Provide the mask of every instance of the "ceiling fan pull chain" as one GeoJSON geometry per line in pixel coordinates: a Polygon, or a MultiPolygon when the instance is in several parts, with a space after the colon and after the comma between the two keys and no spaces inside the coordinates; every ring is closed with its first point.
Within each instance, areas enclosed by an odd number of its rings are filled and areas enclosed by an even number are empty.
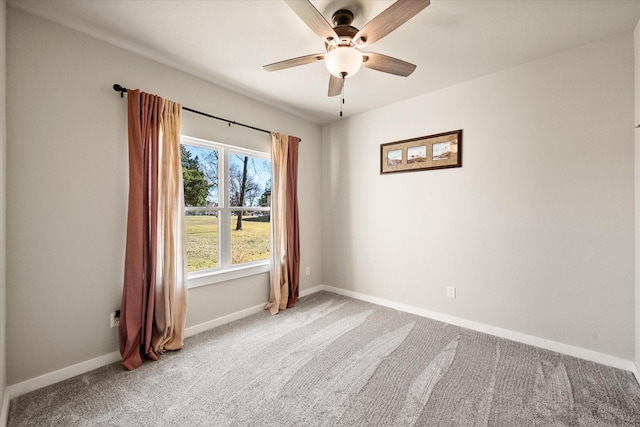
{"type": "Polygon", "coordinates": [[[344,100],[345,76],[343,73],[342,80],[341,96],[340,111],[340,117],[343,117],[343,106],[345,102],[344,100]]]}

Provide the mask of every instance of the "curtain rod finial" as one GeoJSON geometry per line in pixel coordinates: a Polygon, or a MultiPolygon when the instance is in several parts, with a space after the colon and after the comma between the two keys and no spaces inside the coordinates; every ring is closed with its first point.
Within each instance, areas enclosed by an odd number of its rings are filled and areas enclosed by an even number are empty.
{"type": "Polygon", "coordinates": [[[121,96],[122,99],[123,97],[125,92],[127,92],[127,89],[116,83],[113,86],[114,91],[119,92],[120,92],[121,96]]]}

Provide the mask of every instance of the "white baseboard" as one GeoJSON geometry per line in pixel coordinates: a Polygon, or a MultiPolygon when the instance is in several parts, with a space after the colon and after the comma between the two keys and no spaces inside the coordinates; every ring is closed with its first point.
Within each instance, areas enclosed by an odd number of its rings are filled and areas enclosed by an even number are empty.
{"type": "Polygon", "coordinates": [[[414,314],[424,317],[499,337],[545,349],[609,366],[633,372],[640,381],[638,371],[632,361],[586,349],[542,338],[465,319],[428,310],[405,304],[395,302],[361,293],[324,285],[319,285],[307,291],[306,295],[324,290],[356,299],[414,314]]]}
{"type": "MultiPolygon", "coordinates": [[[[5,392],[5,398],[7,409],[10,399],[24,394],[56,383],[110,364],[121,360],[121,354],[117,351],[96,358],[31,379],[9,386],[5,392]]],[[[263,311],[265,303],[194,326],[185,329],[185,338],[207,330],[248,316],[263,311]]],[[[3,416],[4,414],[4,405],[3,407],[3,416]]]]}
{"type": "Polygon", "coordinates": [[[23,394],[36,390],[93,370],[102,367],[120,360],[120,353],[117,351],[64,368],[9,386],[9,398],[14,398],[23,394]]]}
{"type": "Polygon", "coordinates": [[[317,292],[325,290],[330,291],[330,287],[329,287],[325,285],[317,285],[317,286],[304,290],[300,291],[299,293],[299,297],[303,297],[317,292]]]}
{"type": "Polygon", "coordinates": [[[264,311],[265,309],[266,302],[225,316],[213,320],[189,327],[185,329],[185,337],[189,337],[197,334],[231,322],[264,311]]]}
{"type": "Polygon", "coordinates": [[[640,384],[640,371],[637,365],[634,362],[633,366],[632,371],[638,384],[640,384]]]}

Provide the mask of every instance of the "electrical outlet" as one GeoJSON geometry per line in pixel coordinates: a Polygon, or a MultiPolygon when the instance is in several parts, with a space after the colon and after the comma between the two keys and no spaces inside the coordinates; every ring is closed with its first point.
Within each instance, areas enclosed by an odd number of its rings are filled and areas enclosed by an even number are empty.
{"type": "Polygon", "coordinates": [[[450,298],[456,298],[456,288],[451,286],[448,286],[447,289],[447,297],[450,298]]]}
{"type": "Polygon", "coordinates": [[[308,277],[311,273],[311,271],[310,267],[306,267],[306,274],[308,277]]]}
{"type": "Polygon", "coordinates": [[[116,311],[110,313],[110,327],[113,328],[119,327],[119,322],[120,310],[116,310],[116,311]]]}

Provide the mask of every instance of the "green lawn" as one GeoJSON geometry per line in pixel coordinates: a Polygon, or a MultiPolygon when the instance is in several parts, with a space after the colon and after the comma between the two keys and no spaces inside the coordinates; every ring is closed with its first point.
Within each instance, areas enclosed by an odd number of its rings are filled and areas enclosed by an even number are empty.
{"type": "MultiPolygon", "coordinates": [[[[188,272],[218,267],[218,218],[214,216],[186,216],[186,229],[188,272]]],[[[258,217],[244,216],[243,221],[243,229],[235,231],[237,217],[232,217],[231,231],[232,247],[232,263],[236,264],[253,261],[268,259],[270,247],[270,224],[267,217],[258,217]]]]}

